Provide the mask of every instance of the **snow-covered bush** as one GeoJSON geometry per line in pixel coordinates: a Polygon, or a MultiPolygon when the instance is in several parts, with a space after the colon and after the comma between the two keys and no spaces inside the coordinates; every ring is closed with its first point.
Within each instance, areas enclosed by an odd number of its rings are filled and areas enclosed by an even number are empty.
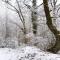
{"type": "Polygon", "coordinates": [[[46,50],[48,48],[49,44],[48,40],[45,38],[45,39],[42,37],[34,37],[36,38],[32,40],[31,39],[30,44],[36,46],[42,50],[46,50]]]}
{"type": "Polygon", "coordinates": [[[27,44],[30,45],[35,46],[41,49],[42,50],[46,50],[50,48],[55,44],[55,40],[48,40],[48,38],[46,38],[39,36],[34,36],[34,34],[32,33],[30,33],[26,35],[27,41],[28,41],[27,44]]]}

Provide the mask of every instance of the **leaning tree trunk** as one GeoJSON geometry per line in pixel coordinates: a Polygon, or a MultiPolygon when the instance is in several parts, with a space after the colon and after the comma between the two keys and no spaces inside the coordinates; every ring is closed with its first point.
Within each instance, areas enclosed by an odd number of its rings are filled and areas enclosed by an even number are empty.
{"type": "Polygon", "coordinates": [[[37,13],[35,8],[36,6],[36,0],[33,0],[32,3],[32,9],[33,7],[31,16],[32,18],[32,22],[33,28],[33,32],[36,36],[37,30],[37,14],[36,16],[37,13]]]}
{"type": "Polygon", "coordinates": [[[46,23],[48,27],[51,31],[51,33],[52,31],[55,36],[56,40],[56,41],[55,45],[51,48],[48,50],[55,53],[59,50],[60,50],[60,34],[59,36],[60,33],[56,28],[54,25],[53,27],[52,20],[50,13],[48,4],[48,0],[43,0],[44,10],[46,17],[47,23],[46,23]]]}

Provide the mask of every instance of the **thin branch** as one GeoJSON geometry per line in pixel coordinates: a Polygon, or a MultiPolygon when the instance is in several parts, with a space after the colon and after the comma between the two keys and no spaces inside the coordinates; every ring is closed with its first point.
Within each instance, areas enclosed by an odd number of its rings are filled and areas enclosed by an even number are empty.
{"type": "MultiPolygon", "coordinates": [[[[28,9],[31,9],[31,6],[25,3],[25,0],[23,2],[25,6],[27,6],[28,9]]],[[[42,5],[44,4],[42,2],[41,4],[35,7],[35,9],[36,9],[42,5]]]]}
{"type": "Polygon", "coordinates": [[[11,8],[7,7],[9,9],[16,12],[17,11],[11,8]]]}
{"type": "MultiPolygon", "coordinates": [[[[14,6],[8,1],[2,1],[6,3],[15,9],[15,10],[18,14],[22,23],[23,23],[21,16],[18,9],[14,6]]],[[[12,10],[11,8],[10,10],[12,10]]]]}
{"type": "Polygon", "coordinates": [[[19,11],[23,19],[21,20],[25,20],[24,19],[20,6],[18,0],[16,0],[16,1],[18,5],[19,11]]]}
{"type": "Polygon", "coordinates": [[[25,25],[25,20],[20,7],[18,0],[16,0],[17,4],[18,4],[19,12],[19,18],[21,16],[22,17],[21,22],[22,20],[23,25],[25,25]],[[21,14],[21,15],[20,16],[20,14],[21,14]]]}
{"type": "Polygon", "coordinates": [[[31,6],[25,3],[25,0],[23,2],[25,6],[29,9],[31,9],[31,6]]]}
{"type": "Polygon", "coordinates": [[[4,2],[11,6],[12,7],[16,10],[17,13],[18,11],[19,10],[8,1],[2,1],[4,2]]]}
{"type": "Polygon", "coordinates": [[[55,2],[55,6],[57,4],[57,0],[55,2]]]}
{"type": "Polygon", "coordinates": [[[53,5],[51,1],[50,2],[50,3],[53,8],[53,5]]]}
{"type": "Polygon", "coordinates": [[[35,8],[36,9],[42,5],[44,4],[42,3],[35,8]]]}
{"type": "Polygon", "coordinates": [[[53,9],[54,6],[55,5],[57,4],[57,0],[53,0],[53,2],[51,2],[52,0],[50,2],[50,3],[53,9]],[[54,5],[53,5],[53,4],[54,4],[54,5]]]}
{"type": "Polygon", "coordinates": [[[57,14],[59,12],[60,8],[60,6],[57,11],[57,14]]]}
{"type": "Polygon", "coordinates": [[[16,0],[19,10],[19,17],[22,17],[21,21],[22,21],[24,29],[23,30],[24,34],[26,34],[26,29],[25,24],[25,20],[20,7],[18,0],[16,0]]]}
{"type": "MultiPolygon", "coordinates": [[[[21,16],[19,12],[21,10],[19,10],[8,1],[7,3],[5,0],[5,4],[6,3],[15,9],[15,10],[18,14],[22,23],[23,23],[23,21],[21,17],[22,13],[21,16]]],[[[18,4],[18,3],[17,2],[17,4],[18,4]]],[[[19,7],[20,7],[20,6],[19,5],[19,7]]],[[[12,9],[11,8],[11,10],[12,10],[12,9]]]]}

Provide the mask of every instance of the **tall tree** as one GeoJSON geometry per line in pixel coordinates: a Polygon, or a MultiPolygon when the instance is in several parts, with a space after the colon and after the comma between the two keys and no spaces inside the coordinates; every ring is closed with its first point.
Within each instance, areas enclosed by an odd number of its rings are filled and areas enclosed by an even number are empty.
{"type": "Polygon", "coordinates": [[[56,41],[55,45],[51,48],[48,50],[55,53],[59,50],[60,50],[60,31],[57,30],[55,26],[53,26],[52,21],[52,19],[50,13],[48,4],[48,0],[43,0],[44,10],[46,17],[47,22],[46,23],[49,28],[51,31],[51,33],[52,31],[55,36],[56,40],[56,41]]]}

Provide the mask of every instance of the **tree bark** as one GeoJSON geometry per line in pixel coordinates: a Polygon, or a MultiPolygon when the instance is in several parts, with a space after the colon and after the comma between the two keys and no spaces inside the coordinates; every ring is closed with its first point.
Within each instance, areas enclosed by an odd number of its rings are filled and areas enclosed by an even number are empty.
{"type": "Polygon", "coordinates": [[[33,0],[32,3],[32,8],[33,8],[31,16],[32,17],[32,21],[33,29],[33,33],[36,34],[37,32],[37,14],[36,16],[37,13],[35,8],[36,6],[36,0],[33,0]]]}
{"type": "Polygon", "coordinates": [[[46,23],[48,27],[51,31],[52,33],[53,31],[53,35],[54,33],[56,40],[56,42],[55,45],[51,48],[47,50],[50,51],[54,53],[56,53],[59,49],[60,51],[60,34],[59,36],[60,32],[60,31],[57,30],[55,26],[53,26],[52,21],[52,19],[50,13],[48,4],[48,0],[43,0],[44,10],[46,16],[46,20],[47,22],[46,23]]]}

